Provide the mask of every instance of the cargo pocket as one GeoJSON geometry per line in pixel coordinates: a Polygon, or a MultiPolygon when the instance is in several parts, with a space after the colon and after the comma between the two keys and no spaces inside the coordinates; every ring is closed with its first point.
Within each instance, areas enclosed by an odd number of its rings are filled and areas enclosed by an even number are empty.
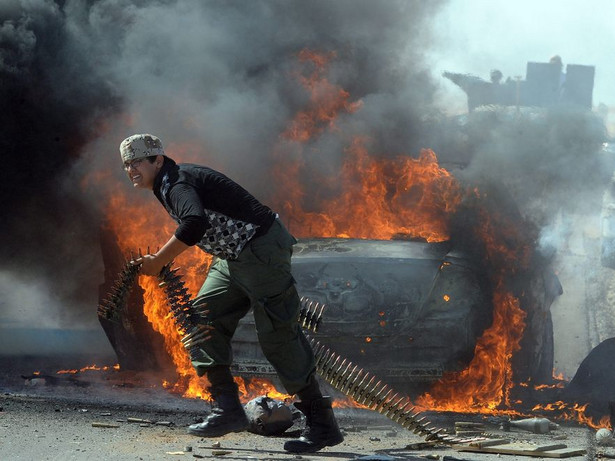
{"type": "Polygon", "coordinates": [[[280,224],[278,224],[280,227],[279,235],[276,238],[276,242],[280,248],[287,249],[285,248],[290,248],[297,243],[297,239],[293,236],[280,224]]]}
{"type": "Polygon", "coordinates": [[[257,307],[254,312],[258,336],[287,331],[294,331],[297,325],[300,306],[298,295],[294,283],[281,293],[277,295],[262,299],[257,301],[257,307]]]}
{"type": "Polygon", "coordinates": [[[267,265],[271,263],[272,255],[272,248],[274,252],[277,248],[273,246],[270,242],[264,241],[258,241],[263,238],[257,238],[257,239],[249,243],[248,249],[253,257],[259,262],[267,265]]]}

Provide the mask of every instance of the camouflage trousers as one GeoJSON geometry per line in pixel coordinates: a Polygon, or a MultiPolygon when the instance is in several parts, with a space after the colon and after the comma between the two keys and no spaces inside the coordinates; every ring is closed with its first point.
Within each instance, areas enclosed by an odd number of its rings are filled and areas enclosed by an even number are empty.
{"type": "Polygon", "coordinates": [[[277,219],[266,234],[249,241],[236,260],[215,259],[197,298],[198,304],[205,303],[209,312],[208,319],[214,327],[211,339],[201,344],[197,351],[192,351],[192,363],[200,377],[204,375],[209,367],[220,365],[230,366],[233,359],[231,341],[240,320],[252,309],[259,343],[265,356],[274,368],[289,394],[294,394],[308,385],[309,379],[315,370],[314,354],[298,323],[300,303],[291,272],[292,245],[297,241],[277,219]]]}

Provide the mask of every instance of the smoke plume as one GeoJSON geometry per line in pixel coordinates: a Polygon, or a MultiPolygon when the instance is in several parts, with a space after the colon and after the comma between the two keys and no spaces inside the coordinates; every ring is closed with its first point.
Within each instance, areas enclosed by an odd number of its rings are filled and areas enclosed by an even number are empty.
{"type": "MultiPolygon", "coordinates": [[[[372,156],[418,155],[421,148],[433,148],[444,163],[465,168],[460,176],[470,183],[483,176],[499,182],[505,170],[512,176],[511,187],[522,211],[536,218],[537,225],[548,227],[559,206],[573,206],[573,201],[561,199],[569,191],[582,191],[596,172],[596,152],[602,136],[589,116],[574,114],[512,123],[478,119],[478,115],[460,125],[433,102],[441,81],[426,57],[434,41],[434,19],[447,3],[438,1],[423,2],[354,0],[276,1],[146,1],[108,0],[91,1],[11,0],[0,5],[0,141],[5,163],[0,180],[3,215],[2,274],[1,287],[8,292],[17,279],[21,286],[43,291],[37,299],[53,299],[47,314],[56,324],[95,323],[95,310],[102,273],[98,234],[105,204],[116,187],[124,187],[144,209],[159,206],[149,194],[133,192],[122,173],[118,144],[131,133],[150,132],[161,138],[169,155],[180,161],[193,161],[219,168],[264,201],[271,197],[273,155],[289,122],[310,98],[297,79],[303,70],[296,56],[306,49],[332,56],[325,78],[349,93],[351,101],[362,101],[361,109],[344,115],[307,146],[314,154],[306,170],[334,176],[349,142],[356,134],[369,137],[372,156]]],[[[143,236],[143,245],[160,245],[143,236]]]]}
{"type": "MultiPolygon", "coordinates": [[[[384,152],[414,152],[421,144],[418,132],[436,86],[422,57],[430,41],[429,19],[441,6],[441,2],[301,1],[143,1],[111,0],[91,1],[11,0],[0,5],[0,142],[5,162],[0,183],[4,219],[2,223],[2,291],[10,292],[16,284],[38,291],[42,309],[54,325],[92,324],[102,275],[98,238],[102,210],[112,188],[123,180],[117,147],[124,137],[137,132],[152,132],[162,139],[170,155],[219,167],[263,199],[268,193],[270,154],[289,120],[304,105],[308,97],[295,78],[297,55],[303,48],[336,55],[326,78],[367,103],[363,112],[345,124],[380,141],[384,152]]],[[[326,149],[334,157],[341,155],[344,142],[333,135],[321,137],[313,149],[326,149]]],[[[157,206],[137,192],[134,200],[157,206]]]]}

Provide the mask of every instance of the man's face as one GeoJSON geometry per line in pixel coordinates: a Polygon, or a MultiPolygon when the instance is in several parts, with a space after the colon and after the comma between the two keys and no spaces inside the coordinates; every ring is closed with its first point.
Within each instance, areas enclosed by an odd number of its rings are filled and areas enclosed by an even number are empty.
{"type": "Polygon", "coordinates": [[[136,159],[130,162],[125,162],[124,166],[129,178],[133,184],[133,187],[152,190],[153,188],[155,178],[162,165],[162,156],[157,156],[153,163],[150,162],[150,158],[142,158],[136,159]]]}

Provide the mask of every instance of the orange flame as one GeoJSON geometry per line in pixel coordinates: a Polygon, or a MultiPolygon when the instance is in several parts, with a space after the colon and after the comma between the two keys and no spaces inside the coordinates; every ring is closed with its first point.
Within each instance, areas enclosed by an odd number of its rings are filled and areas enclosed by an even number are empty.
{"type": "Polygon", "coordinates": [[[557,417],[564,420],[573,421],[583,424],[595,429],[602,428],[610,428],[610,420],[609,416],[604,416],[597,421],[585,414],[588,404],[568,403],[560,401],[543,405],[537,405],[531,409],[533,411],[548,412],[556,412],[557,417]]]}
{"type": "MultiPolygon", "coordinates": [[[[294,147],[281,142],[275,153],[277,161],[276,180],[280,186],[278,203],[295,234],[302,237],[307,236],[389,239],[399,234],[434,242],[449,239],[449,219],[462,200],[463,193],[459,185],[449,172],[439,166],[435,153],[423,149],[418,159],[405,157],[376,159],[368,153],[368,138],[356,136],[345,151],[340,175],[332,178],[318,178],[318,188],[329,188],[325,199],[314,205],[314,194],[306,193],[302,177],[307,168],[306,160],[300,155],[307,144],[328,129],[335,129],[331,116],[351,113],[347,106],[348,96],[343,90],[329,91],[326,105],[322,100],[315,78],[332,90],[331,84],[323,77],[325,65],[335,56],[306,53],[303,57],[314,63],[315,71],[299,80],[310,93],[310,109],[299,114],[281,138],[295,142],[294,147]],[[310,198],[309,208],[304,203],[306,197],[310,198]],[[319,104],[323,108],[319,111],[312,106],[319,104]]],[[[511,359],[522,338],[525,314],[519,305],[519,300],[506,290],[504,272],[494,276],[494,323],[477,342],[474,359],[467,369],[460,373],[448,375],[420,400],[420,404],[438,409],[492,411],[507,398],[512,382],[511,359]]],[[[484,240],[488,258],[506,263],[519,260],[519,250],[502,244],[487,213],[483,213],[481,234],[484,240]]],[[[469,193],[480,199],[480,191],[476,189],[469,193]]],[[[521,254],[523,265],[529,257],[529,253],[521,254]]],[[[361,108],[353,105],[353,111],[361,108]]]]}
{"type": "MultiPolygon", "coordinates": [[[[144,292],[144,313],[152,325],[152,328],[163,336],[165,347],[176,368],[177,378],[175,382],[163,381],[162,386],[169,390],[187,397],[210,399],[210,395],[207,389],[207,378],[199,378],[191,364],[190,359],[180,340],[181,334],[170,312],[165,294],[159,287],[155,277],[140,277],[138,281],[144,292]]],[[[139,205],[129,201],[122,194],[115,194],[109,203],[106,214],[109,226],[126,252],[130,249],[143,248],[147,243],[156,242],[162,245],[175,230],[175,225],[161,207],[148,206],[148,213],[143,213],[139,205]],[[130,220],[126,220],[125,216],[130,216],[130,220]]],[[[211,257],[200,251],[186,251],[176,260],[175,267],[180,267],[187,288],[194,296],[205,278],[211,257]]],[[[239,386],[242,400],[245,401],[260,395],[268,394],[274,398],[290,396],[278,392],[272,384],[262,380],[251,380],[247,382],[240,378],[234,378],[239,386]]]]}
{"type": "Polygon", "coordinates": [[[525,313],[519,307],[518,300],[498,286],[494,295],[494,319],[492,325],[477,342],[474,357],[468,368],[459,373],[446,374],[441,381],[417,401],[420,406],[443,411],[469,411],[488,413],[496,409],[507,396],[508,391],[512,385],[512,370],[510,361],[513,353],[518,349],[523,330],[525,313]]]}
{"type": "MultiPolygon", "coordinates": [[[[371,239],[390,239],[397,235],[422,238],[431,243],[448,239],[448,214],[453,211],[461,199],[461,189],[450,173],[439,166],[435,154],[427,149],[422,151],[419,158],[401,157],[394,159],[375,160],[369,157],[364,138],[356,138],[346,152],[346,158],[337,184],[339,196],[330,198],[319,205],[320,212],[305,211],[301,201],[282,200],[281,206],[293,232],[300,237],[314,236],[371,239]]],[[[302,183],[296,178],[294,182],[296,187],[302,183]]],[[[299,193],[300,198],[306,194],[299,193]]]]}
{"type": "Polygon", "coordinates": [[[361,107],[361,102],[349,102],[350,93],[332,84],[323,76],[329,62],[337,55],[333,52],[326,55],[317,53],[310,50],[304,49],[298,55],[299,62],[313,65],[313,69],[310,75],[306,76],[299,74],[297,76],[301,84],[310,91],[310,101],[308,109],[298,113],[290,124],[283,137],[294,141],[303,142],[308,140],[316,133],[322,132],[325,128],[334,128],[336,120],[340,112],[353,113],[361,107]]]}
{"type": "Polygon", "coordinates": [[[57,371],[56,374],[74,374],[86,371],[108,371],[112,369],[116,370],[120,370],[120,365],[116,364],[112,366],[99,366],[94,364],[92,365],[86,366],[79,369],[61,370],[57,371]]]}
{"type": "MultiPolygon", "coordinates": [[[[399,235],[436,242],[448,239],[450,215],[458,209],[465,194],[453,176],[438,164],[435,153],[428,149],[422,150],[419,157],[375,158],[369,151],[370,139],[360,136],[350,140],[344,151],[339,175],[313,177],[303,154],[312,140],[328,131],[337,131],[336,121],[340,115],[349,116],[361,109],[362,101],[351,102],[349,93],[325,78],[327,64],[336,57],[334,53],[324,54],[303,50],[297,58],[310,72],[297,74],[302,87],[310,93],[307,108],[297,113],[281,136],[273,155],[275,160],[272,173],[278,188],[272,202],[297,237],[343,237],[369,239],[390,239],[399,235]],[[305,176],[317,181],[318,187],[307,187],[305,176]]],[[[532,252],[513,226],[506,226],[482,209],[480,216],[482,227],[479,232],[484,242],[486,257],[497,270],[493,274],[493,323],[477,341],[474,358],[466,370],[446,375],[427,393],[419,398],[418,405],[429,409],[498,413],[502,404],[510,407],[509,392],[513,384],[511,358],[519,348],[525,325],[525,314],[518,299],[506,288],[507,268],[527,265],[532,252]]],[[[163,296],[153,279],[142,277],[139,282],[145,291],[145,312],[154,328],[161,333],[177,368],[178,381],[164,386],[190,396],[206,396],[202,380],[198,379],[179,340],[179,334],[170,316],[163,296]]],[[[144,235],[163,244],[175,227],[160,207],[147,206],[147,213],[129,203],[121,194],[115,194],[109,205],[108,216],[112,230],[125,249],[142,247],[144,235]],[[130,223],[122,219],[130,215],[130,223]]],[[[187,286],[195,293],[204,277],[210,259],[188,252],[177,262],[186,269],[187,286]]],[[[268,394],[275,398],[288,398],[266,381],[236,379],[243,396],[268,394]]],[[[583,421],[585,407],[573,406],[569,413],[577,420],[583,421]]],[[[481,193],[476,189],[468,193],[479,201],[481,193]]],[[[191,146],[181,146],[184,151],[192,152],[191,146]]]]}
{"type": "MultiPolygon", "coordinates": [[[[191,364],[189,357],[180,340],[181,336],[172,316],[163,291],[159,287],[155,277],[139,277],[138,283],[144,291],[144,313],[154,329],[163,336],[166,349],[176,366],[178,378],[175,383],[167,383],[165,387],[189,397],[201,397],[206,398],[210,395],[205,391],[206,380],[200,380],[191,364]]],[[[140,248],[149,243],[155,242],[162,246],[174,231],[174,223],[158,207],[152,206],[148,207],[148,213],[142,213],[138,205],[128,201],[126,197],[120,194],[115,194],[109,203],[106,215],[110,228],[126,252],[140,248]],[[130,216],[131,220],[126,220],[125,216],[130,216]]],[[[189,251],[179,257],[176,266],[184,264],[188,269],[183,272],[188,290],[194,292],[198,291],[198,279],[202,280],[211,258],[201,252],[189,251]]]]}

